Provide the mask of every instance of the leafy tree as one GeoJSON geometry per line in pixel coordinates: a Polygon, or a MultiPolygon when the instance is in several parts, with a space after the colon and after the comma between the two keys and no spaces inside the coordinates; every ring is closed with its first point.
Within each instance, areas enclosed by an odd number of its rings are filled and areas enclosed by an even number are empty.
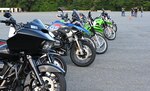
{"type": "Polygon", "coordinates": [[[150,10],[150,0],[0,0],[0,7],[21,7],[23,10],[28,11],[50,11],[57,10],[58,7],[62,7],[66,9],[75,9],[90,10],[90,9],[94,10],[103,9],[101,8],[112,10],[121,10],[122,6],[123,7],[127,10],[129,10],[133,7],[139,7],[143,6],[145,10],[150,10]]]}
{"type": "Polygon", "coordinates": [[[150,1],[145,1],[143,5],[145,8],[145,10],[150,10],[150,1]]]}
{"type": "Polygon", "coordinates": [[[30,10],[34,7],[33,6],[37,0],[19,0],[19,5],[17,6],[21,7],[24,11],[32,11],[30,10]]]}
{"type": "Polygon", "coordinates": [[[57,10],[57,2],[56,4],[55,0],[47,0],[41,1],[43,0],[37,0],[33,6],[31,10],[34,11],[50,11],[57,10]]]}

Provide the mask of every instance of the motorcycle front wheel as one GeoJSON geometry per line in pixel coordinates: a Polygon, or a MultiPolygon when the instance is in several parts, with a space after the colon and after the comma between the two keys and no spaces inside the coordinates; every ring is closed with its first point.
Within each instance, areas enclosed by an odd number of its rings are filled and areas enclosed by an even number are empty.
{"type": "Polygon", "coordinates": [[[90,38],[88,37],[84,37],[84,40],[88,42],[93,45],[93,46],[96,50],[96,45],[94,41],[90,38]]]}
{"type": "MultiPolygon", "coordinates": [[[[28,79],[29,84],[25,87],[24,91],[66,91],[66,84],[65,77],[63,76],[64,75],[56,72],[50,72],[52,73],[46,72],[42,72],[40,73],[41,75],[40,76],[42,80],[44,83],[44,85],[42,86],[40,86],[35,76],[34,78],[34,75],[29,75],[31,76],[30,79],[28,79]]],[[[30,74],[32,74],[31,72],[30,74]]]]}
{"type": "Polygon", "coordinates": [[[84,40],[80,41],[78,42],[80,42],[80,46],[82,46],[82,48],[83,54],[80,53],[80,49],[78,48],[76,43],[75,42],[71,48],[70,53],[70,55],[71,59],[74,64],[81,67],[85,67],[88,66],[93,63],[95,59],[96,53],[95,49],[92,44],[87,42],[88,41],[82,41],[84,40]]]}
{"type": "Polygon", "coordinates": [[[117,25],[115,24],[113,24],[112,27],[113,28],[116,33],[117,31],[117,25]]]}
{"type": "Polygon", "coordinates": [[[91,38],[94,42],[96,46],[96,53],[98,54],[102,54],[106,52],[108,48],[108,44],[106,40],[101,34],[97,33],[96,32],[95,36],[94,36],[91,38]]]}
{"type": "Polygon", "coordinates": [[[104,31],[104,36],[109,40],[114,40],[116,37],[116,33],[113,28],[112,28],[108,26],[107,25],[107,29],[106,27],[104,31]]]}

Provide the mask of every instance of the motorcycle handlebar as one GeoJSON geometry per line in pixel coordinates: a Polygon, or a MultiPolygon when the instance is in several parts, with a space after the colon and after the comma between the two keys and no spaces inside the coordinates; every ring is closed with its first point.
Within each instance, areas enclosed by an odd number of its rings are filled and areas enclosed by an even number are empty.
{"type": "Polygon", "coordinates": [[[11,24],[15,24],[11,21],[9,20],[0,20],[0,23],[5,23],[7,27],[8,26],[11,24]]]}
{"type": "Polygon", "coordinates": [[[16,22],[9,20],[8,20],[0,20],[0,23],[11,23],[12,24],[16,22]]]}
{"type": "Polygon", "coordinates": [[[7,20],[0,20],[0,23],[9,23],[9,21],[7,20]]]}
{"type": "Polygon", "coordinates": [[[13,18],[9,20],[0,20],[0,23],[5,23],[7,25],[5,26],[10,26],[12,24],[15,29],[17,30],[24,26],[24,25],[25,24],[21,23],[16,24],[16,22],[13,18]]]}
{"type": "Polygon", "coordinates": [[[16,24],[16,20],[15,22],[14,18],[11,17],[9,20],[0,20],[0,23],[5,23],[8,27],[11,23],[14,27],[16,24]]]}

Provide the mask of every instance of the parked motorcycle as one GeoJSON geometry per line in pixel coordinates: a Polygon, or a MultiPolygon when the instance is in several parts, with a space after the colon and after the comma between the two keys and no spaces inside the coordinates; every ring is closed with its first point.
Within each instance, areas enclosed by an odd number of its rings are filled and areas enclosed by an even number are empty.
{"type": "Polygon", "coordinates": [[[94,60],[96,55],[95,52],[95,50],[92,44],[85,40],[83,32],[84,33],[88,33],[86,34],[90,33],[85,29],[76,25],[71,23],[67,23],[60,21],[56,21],[51,24],[50,25],[48,28],[50,31],[54,33],[55,37],[55,38],[58,42],[58,45],[52,48],[55,49],[59,53],[65,55],[67,55],[67,53],[70,49],[70,56],[72,61],[75,65],[83,67],[88,66],[93,63],[94,60]]]}
{"type": "Polygon", "coordinates": [[[101,17],[97,17],[94,19],[92,18],[91,13],[90,11],[88,14],[88,18],[89,18],[91,23],[96,31],[99,33],[100,33],[105,36],[108,40],[114,40],[116,37],[116,33],[112,27],[110,26],[112,26],[112,22],[107,21],[105,20],[101,17]]]}
{"type": "Polygon", "coordinates": [[[110,22],[112,23],[108,26],[112,27],[115,32],[117,32],[117,25],[114,21],[113,19],[112,21],[112,19],[108,13],[104,11],[106,10],[102,9],[102,12],[100,16],[101,17],[106,21],[110,22]]]}
{"type": "Polygon", "coordinates": [[[106,40],[100,33],[96,32],[96,31],[92,25],[90,21],[88,21],[88,20],[84,14],[82,13],[77,14],[76,10],[73,10],[74,18],[73,17],[74,22],[79,21],[81,22],[81,25],[79,26],[82,26],[90,32],[90,33],[89,37],[93,40],[96,48],[96,53],[98,54],[102,54],[106,52],[108,48],[108,44],[106,40]]]}
{"type": "Polygon", "coordinates": [[[53,64],[42,64],[42,60],[38,60],[43,54],[47,53],[55,40],[48,34],[48,31],[39,26],[40,24],[36,26],[37,25],[32,25],[29,23],[21,25],[17,24],[15,19],[14,19],[10,13],[6,13],[5,12],[4,17],[9,18],[6,20],[1,20],[0,23],[4,23],[8,26],[12,26],[17,30],[14,35],[15,36],[10,37],[6,42],[0,46],[0,90],[5,91],[59,91],[66,91],[66,82],[63,74],[64,70],[61,68],[53,64]]]}
{"type": "MultiPolygon", "coordinates": [[[[65,73],[64,76],[67,72],[67,67],[66,63],[63,58],[62,58],[60,54],[59,54],[54,50],[50,49],[48,53],[43,54],[39,59],[43,61],[43,63],[51,63],[56,65],[64,69],[65,71],[65,73]]],[[[33,25],[37,26],[37,25],[43,28],[44,30],[44,26],[42,26],[42,24],[41,20],[37,19],[34,20],[29,23],[28,21],[28,25],[32,24],[33,27],[33,25]]],[[[14,35],[17,30],[16,31],[15,27],[11,26],[9,30],[8,38],[13,37],[11,36],[15,36],[14,35]]],[[[2,40],[1,38],[0,42],[2,43],[6,43],[6,40],[2,40]]],[[[54,35],[50,32],[49,33],[49,34],[52,38],[54,35]]],[[[19,24],[22,25],[22,23],[19,24]]],[[[29,25],[28,27],[30,27],[29,25]]],[[[55,45],[55,42],[54,43],[55,45]]]]}

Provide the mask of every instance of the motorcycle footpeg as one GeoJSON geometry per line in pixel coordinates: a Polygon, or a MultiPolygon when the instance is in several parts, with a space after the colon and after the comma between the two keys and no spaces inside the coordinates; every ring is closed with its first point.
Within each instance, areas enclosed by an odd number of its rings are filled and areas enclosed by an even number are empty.
{"type": "Polygon", "coordinates": [[[60,49],[56,52],[62,56],[67,56],[67,51],[66,50],[61,48],[62,49],[60,49]]]}
{"type": "Polygon", "coordinates": [[[59,51],[58,53],[62,56],[67,56],[67,53],[65,52],[59,51]]]}
{"type": "Polygon", "coordinates": [[[1,86],[0,89],[0,91],[4,91],[2,90],[7,89],[7,87],[3,86],[1,86]]]}

